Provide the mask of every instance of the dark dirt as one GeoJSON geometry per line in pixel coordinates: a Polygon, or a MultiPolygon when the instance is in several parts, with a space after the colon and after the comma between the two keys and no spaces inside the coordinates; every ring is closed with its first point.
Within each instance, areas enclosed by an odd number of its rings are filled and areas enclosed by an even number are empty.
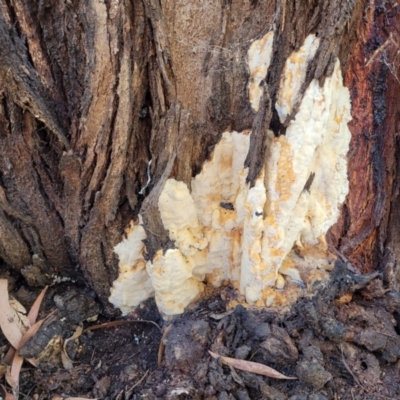
{"type": "MultiPolygon", "coordinates": [[[[66,397],[81,396],[90,398],[127,400],[150,399],[205,399],[212,400],[245,399],[308,400],[341,399],[345,400],[400,399],[400,293],[386,290],[378,274],[356,275],[344,264],[338,262],[329,282],[320,288],[316,296],[299,300],[290,312],[283,315],[269,310],[248,310],[240,305],[227,314],[226,305],[235,296],[233,289],[227,287],[205,300],[181,316],[165,323],[158,313],[154,301],[149,301],[124,320],[132,323],[85,331],[77,340],[68,343],[68,353],[74,363],[71,371],[64,369],[60,357],[63,340],[71,336],[79,324],[86,328],[111,321],[100,314],[100,308],[91,292],[85,288],[66,283],[51,287],[46,296],[39,318],[54,313],[38,333],[23,348],[24,355],[37,358],[39,369],[26,364],[21,374],[20,399],[51,399],[55,394],[66,397]],[[221,355],[265,364],[288,376],[296,376],[299,380],[277,380],[232,368],[211,357],[208,350],[221,355]],[[162,362],[158,368],[158,352],[164,331],[162,362]],[[159,325],[163,332],[155,325],[142,320],[152,321],[159,325]],[[98,314],[98,320],[91,321],[98,314]]],[[[38,293],[11,279],[11,293],[28,309],[38,293]]],[[[4,355],[8,348],[7,342],[0,336],[0,352],[4,355]]]]}

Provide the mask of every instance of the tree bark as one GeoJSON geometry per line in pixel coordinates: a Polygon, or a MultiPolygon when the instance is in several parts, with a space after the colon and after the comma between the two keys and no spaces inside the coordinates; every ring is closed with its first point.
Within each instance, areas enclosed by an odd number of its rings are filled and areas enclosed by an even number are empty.
{"type": "Polygon", "coordinates": [[[277,137],[285,134],[311,81],[317,79],[321,85],[333,74],[335,59],[339,58],[345,85],[349,88],[352,102],[351,140],[348,161],[349,194],[342,207],[340,219],[329,231],[328,240],[340,256],[349,259],[362,273],[390,265],[388,278],[394,282],[399,256],[398,206],[398,178],[400,107],[397,97],[400,73],[399,52],[400,7],[395,2],[360,0],[236,0],[134,0],[40,1],[0,0],[0,255],[4,263],[33,282],[33,275],[40,273],[44,284],[59,276],[82,278],[93,288],[110,313],[110,288],[118,276],[118,258],[113,249],[121,240],[125,229],[141,214],[146,235],[146,258],[152,260],[159,249],[173,248],[174,244],[163,224],[157,202],[168,178],[173,178],[191,187],[192,178],[202,171],[205,161],[209,160],[223,132],[252,130],[250,145],[245,164],[248,168],[247,181],[253,187],[262,170],[268,129],[277,137]],[[307,69],[298,100],[286,120],[281,122],[275,106],[286,61],[293,52],[298,51],[311,33],[319,37],[319,46],[307,69]],[[274,31],[271,63],[262,85],[263,99],[257,112],[251,107],[248,90],[249,73],[247,56],[250,44],[274,31]]]}

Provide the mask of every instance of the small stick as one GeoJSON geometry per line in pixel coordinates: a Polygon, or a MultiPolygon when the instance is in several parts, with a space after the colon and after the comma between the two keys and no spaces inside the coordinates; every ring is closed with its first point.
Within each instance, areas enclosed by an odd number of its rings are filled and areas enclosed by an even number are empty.
{"type": "Polygon", "coordinates": [[[162,332],[161,328],[158,324],[153,321],[147,320],[128,320],[124,321],[114,321],[98,325],[96,325],[86,328],[84,332],[89,331],[105,328],[134,323],[149,323],[154,325],[162,332]]]}
{"type": "Polygon", "coordinates": [[[352,371],[347,363],[344,358],[343,349],[342,345],[340,345],[341,352],[342,358],[342,362],[345,367],[347,370],[351,375],[356,383],[357,384],[364,390],[368,393],[369,393],[369,390],[363,386],[355,375],[352,371]]]}
{"type": "Polygon", "coordinates": [[[398,337],[388,334],[381,332],[376,332],[379,334],[392,338],[397,339],[398,337]]]}
{"type": "Polygon", "coordinates": [[[122,395],[124,391],[124,389],[122,389],[118,394],[116,398],[116,400],[120,400],[122,397],[122,395]]]}
{"type": "Polygon", "coordinates": [[[285,30],[284,29],[285,24],[286,8],[286,0],[283,0],[283,4],[282,19],[282,26],[281,31],[285,30]]]}
{"type": "Polygon", "coordinates": [[[93,362],[94,357],[95,349],[94,349],[92,354],[90,363],[92,364],[93,362]]]}
{"type": "Polygon", "coordinates": [[[251,355],[249,359],[250,362],[259,351],[261,349],[258,349],[254,351],[251,355]]]}
{"type": "MultiPolygon", "coordinates": [[[[347,370],[351,375],[356,383],[366,392],[371,394],[370,390],[369,390],[359,382],[359,381],[355,376],[348,365],[344,359],[343,348],[341,344],[340,347],[342,355],[342,361],[347,370]]],[[[388,397],[377,393],[372,393],[375,395],[381,398],[382,398],[390,400],[392,399],[388,397]]],[[[354,398],[353,393],[351,389],[351,393],[353,400],[354,398]]]]}
{"type": "Polygon", "coordinates": [[[147,370],[141,379],[130,388],[128,392],[131,392],[132,391],[138,386],[142,383],[147,376],[149,372],[149,370],[147,370]]]}
{"type": "Polygon", "coordinates": [[[158,352],[158,367],[162,366],[161,365],[164,352],[165,348],[164,340],[167,335],[171,329],[172,328],[172,324],[165,329],[165,330],[161,338],[159,347],[158,352]]]}

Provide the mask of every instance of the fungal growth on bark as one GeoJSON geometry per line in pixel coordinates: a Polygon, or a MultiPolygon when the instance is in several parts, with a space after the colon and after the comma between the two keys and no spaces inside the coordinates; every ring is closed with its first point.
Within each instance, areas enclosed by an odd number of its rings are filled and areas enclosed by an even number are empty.
{"type": "MultiPolygon", "coordinates": [[[[253,185],[246,180],[248,173],[245,163],[250,144],[251,130],[224,132],[210,158],[191,182],[190,188],[184,182],[171,178],[166,181],[158,201],[158,208],[163,225],[175,247],[158,251],[152,260],[144,261],[146,233],[140,223],[130,225],[123,241],[114,248],[119,260],[119,275],[111,290],[110,302],[127,314],[146,299],[154,295],[160,311],[166,316],[181,314],[190,303],[201,297],[206,284],[216,288],[229,284],[233,285],[248,304],[259,306],[279,306],[291,304],[300,294],[305,286],[325,278],[331,266],[326,234],[339,218],[340,210],[348,192],[347,163],[346,157],[351,136],[347,124],[351,119],[351,107],[349,91],[343,84],[339,60],[335,60],[333,73],[321,83],[317,79],[312,79],[305,91],[300,90],[306,81],[307,70],[318,49],[319,39],[313,35],[308,35],[300,49],[289,56],[284,66],[275,107],[282,124],[287,123],[285,135],[275,136],[272,131],[267,131],[264,164],[253,185]]],[[[250,45],[247,56],[249,76],[248,99],[253,110],[257,113],[262,95],[261,83],[266,77],[271,60],[274,33],[272,31],[250,45]]]]}
{"type": "Polygon", "coordinates": [[[0,10],[0,133],[0,268],[36,287],[59,281],[91,287],[109,317],[128,313],[148,298],[155,298],[164,315],[179,315],[188,305],[228,284],[235,288],[238,297],[231,301],[263,307],[289,306],[301,293],[312,293],[328,273],[337,254],[363,273],[389,269],[387,281],[397,281],[397,267],[400,263],[399,215],[400,143],[399,62],[400,6],[385,0],[292,0],[288,1],[162,0],[59,2],[54,0],[34,2],[3,1],[0,10]]]}

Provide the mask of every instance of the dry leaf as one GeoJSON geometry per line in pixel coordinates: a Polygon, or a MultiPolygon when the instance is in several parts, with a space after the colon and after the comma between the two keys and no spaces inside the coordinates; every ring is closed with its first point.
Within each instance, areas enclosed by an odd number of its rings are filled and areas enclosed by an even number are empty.
{"type": "Polygon", "coordinates": [[[250,361],[241,360],[228,357],[221,356],[209,350],[210,355],[214,358],[220,358],[221,362],[225,364],[241,370],[258,374],[266,376],[277,379],[281,379],[292,380],[298,379],[299,378],[285,376],[274,369],[263,364],[258,363],[250,361]]]}
{"type": "MultiPolygon", "coordinates": [[[[6,380],[13,390],[14,395],[10,394],[6,392],[6,399],[13,399],[18,398],[19,388],[19,377],[24,358],[20,356],[18,351],[29,339],[35,335],[42,324],[44,320],[35,323],[38,314],[39,308],[45,294],[47,287],[40,294],[32,307],[28,316],[25,316],[26,310],[18,301],[13,299],[9,300],[8,289],[8,281],[0,278],[0,326],[7,339],[16,350],[11,350],[7,353],[6,357],[8,361],[12,358],[11,367],[7,367],[6,375],[6,380]]],[[[28,359],[34,366],[36,361],[28,359]]]]}
{"type": "Polygon", "coordinates": [[[6,392],[5,399],[6,400],[16,400],[16,398],[13,394],[6,392]]]}
{"type": "Polygon", "coordinates": [[[73,363],[71,359],[69,357],[66,352],[62,351],[61,354],[61,360],[64,368],[69,371],[73,369],[73,363]]]}
{"type": "Polygon", "coordinates": [[[9,299],[9,303],[14,313],[14,319],[18,327],[23,334],[30,326],[30,323],[28,318],[26,314],[27,313],[25,307],[15,299],[11,297],[9,299]]]}
{"type": "MultiPolygon", "coordinates": [[[[19,355],[19,350],[29,339],[35,335],[44,321],[44,320],[39,321],[32,326],[28,330],[21,339],[19,344],[18,349],[15,353],[12,361],[11,368],[7,371],[6,378],[8,384],[13,388],[14,392],[18,393],[19,389],[19,378],[20,372],[24,359],[24,358],[19,355]]],[[[31,363],[36,364],[34,360],[30,360],[31,363]]]]}
{"type": "Polygon", "coordinates": [[[39,329],[45,321],[49,316],[33,324],[23,336],[20,341],[18,348],[19,351],[28,341],[31,338],[37,333],[39,329]]]}
{"type": "Polygon", "coordinates": [[[28,318],[31,326],[35,323],[39,312],[40,306],[42,302],[46,292],[48,288],[48,286],[46,286],[39,295],[36,299],[30,310],[28,314],[28,318]]]}
{"type": "Polygon", "coordinates": [[[61,357],[63,365],[65,369],[69,370],[73,369],[73,363],[71,359],[69,357],[66,350],[66,345],[67,347],[68,342],[76,339],[82,334],[83,330],[83,328],[79,326],[75,331],[73,335],[69,338],[64,341],[63,350],[61,354],[61,357]]]}
{"type": "MultiPolygon", "coordinates": [[[[31,326],[21,339],[18,347],[18,351],[15,352],[11,366],[10,372],[6,374],[6,379],[9,385],[16,391],[18,390],[19,380],[19,376],[20,372],[23,362],[24,358],[19,355],[19,350],[29,339],[35,335],[45,320],[44,319],[37,322],[31,326]]],[[[36,366],[35,360],[30,359],[28,360],[36,366]]]]}
{"type": "Polygon", "coordinates": [[[19,389],[19,377],[18,375],[16,380],[15,377],[11,375],[11,366],[9,366],[8,365],[7,370],[5,377],[7,382],[11,387],[12,388],[15,395],[18,396],[19,389]]]}
{"type": "Polygon", "coordinates": [[[14,312],[11,307],[9,303],[8,286],[8,281],[5,279],[0,279],[0,326],[3,333],[6,338],[9,342],[14,348],[18,348],[19,343],[22,337],[22,334],[16,323],[15,318],[14,312]]]}
{"type": "Polygon", "coordinates": [[[3,390],[3,391],[5,395],[5,400],[16,400],[16,397],[13,395],[7,392],[5,387],[2,385],[0,385],[3,390]]]}
{"type": "Polygon", "coordinates": [[[0,378],[4,376],[6,373],[7,369],[7,365],[4,364],[0,364],[0,378]]]}
{"type": "Polygon", "coordinates": [[[11,365],[14,355],[16,351],[13,347],[10,347],[7,352],[3,360],[3,363],[7,365],[11,365]]]}
{"type": "Polygon", "coordinates": [[[17,355],[17,353],[16,352],[13,362],[13,367],[9,367],[7,368],[7,372],[5,377],[7,382],[13,390],[14,393],[18,394],[19,392],[19,376],[20,372],[23,362],[23,358],[17,355]]]}
{"type": "Polygon", "coordinates": [[[12,297],[10,297],[9,300],[10,306],[18,313],[25,315],[27,314],[27,312],[25,308],[19,301],[12,297]]]}
{"type": "Polygon", "coordinates": [[[10,297],[8,300],[9,303],[13,310],[17,312],[19,314],[26,315],[26,309],[17,299],[13,299],[15,298],[11,296],[10,297]]]}

